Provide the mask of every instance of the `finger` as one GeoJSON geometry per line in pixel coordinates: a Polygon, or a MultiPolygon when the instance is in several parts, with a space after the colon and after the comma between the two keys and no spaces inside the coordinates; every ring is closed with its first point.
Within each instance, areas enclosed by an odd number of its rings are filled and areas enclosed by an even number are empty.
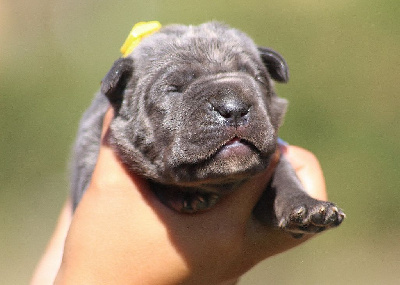
{"type": "Polygon", "coordinates": [[[320,165],[318,160],[315,155],[308,151],[302,148],[295,146],[289,145],[287,146],[281,147],[282,152],[286,157],[292,165],[295,171],[306,191],[309,195],[316,199],[323,200],[327,200],[327,195],[324,176],[320,165]]]}
{"type": "Polygon", "coordinates": [[[106,135],[109,129],[109,127],[114,116],[114,112],[113,108],[109,108],[105,114],[103,121],[102,133],[101,138],[103,139],[106,135]]]}

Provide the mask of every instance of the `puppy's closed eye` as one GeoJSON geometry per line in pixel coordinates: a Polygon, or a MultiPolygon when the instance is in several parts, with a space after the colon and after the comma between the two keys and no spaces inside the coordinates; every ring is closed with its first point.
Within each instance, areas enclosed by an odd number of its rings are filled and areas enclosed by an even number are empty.
{"type": "Polygon", "coordinates": [[[196,77],[195,73],[193,72],[184,72],[186,73],[181,73],[173,74],[173,76],[167,80],[168,84],[166,88],[166,91],[172,93],[183,93],[185,89],[196,77]]]}
{"type": "Polygon", "coordinates": [[[263,86],[268,87],[269,83],[268,85],[268,81],[266,77],[266,76],[261,73],[258,73],[257,75],[256,73],[255,80],[263,85],[263,86]]]}
{"type": "Polygon", "coordinates": [[[183,89],[184,89],[184,85],[180,84],[171,84],[167,86],[166,91],[170,93],[182,93],[183,89]]]}

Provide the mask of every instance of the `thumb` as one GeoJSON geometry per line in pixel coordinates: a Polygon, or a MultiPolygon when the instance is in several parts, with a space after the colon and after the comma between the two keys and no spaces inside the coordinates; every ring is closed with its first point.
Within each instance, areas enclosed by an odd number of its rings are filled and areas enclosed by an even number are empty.
{"type": "Polygon", "coordinates": [[[97,162],[92,176],[91,183],[95,183],[95,189],[104,189],[108,191],[112,189],[125,189],[132,186],[136,186],[142,183],[142,179],[127,169],[127,168],[120,159],[112,146],[108,143],[110,134],[110,125],[114,116],[114,110],[110,107],[106,113],[103,120],[103,125],[101,137],[101,143],[97,162]]]}

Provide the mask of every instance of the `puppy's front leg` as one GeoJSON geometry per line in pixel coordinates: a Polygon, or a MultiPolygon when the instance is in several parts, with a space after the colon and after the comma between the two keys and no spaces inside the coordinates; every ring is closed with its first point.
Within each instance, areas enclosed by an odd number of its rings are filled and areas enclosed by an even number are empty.
{"type": "Polygon", "coordinates": [[[317,200],[311,197],[306,193],[295,172],[291,165],[285,157],[281,157],[269,186],[255,209],[255,215],[262,221],[271,224],[291,233],[295,237],[300,237],[308,233],[317,233],[330,228],[338,226],[343,221],[345,214],[334,203],[317,200]]]}

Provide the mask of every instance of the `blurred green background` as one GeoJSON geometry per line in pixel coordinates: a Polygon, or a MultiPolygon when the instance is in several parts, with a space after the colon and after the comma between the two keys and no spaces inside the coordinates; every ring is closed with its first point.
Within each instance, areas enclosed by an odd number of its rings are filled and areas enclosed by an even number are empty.
{"type": "Polygon", "coordinates": [[[292,144],[303,146],[313,151],[319,158],[325,173],[330,199],[345,209],[348,218],[340,228],[324,234],[300,247],[265,261],[243,277],[241,284],[400,284],[400,178],[399,171],[400,147],[399,109],[400,105],[400,0],[367,1],[363,0],[338,0],[334,1],[312,0],[262,0],[166,1],[40,0],[22,1],[0,0],[0,284],[27,284],[34,268],[52,232],[60,209],[68,194],[67,161],[80,116],[91,100],[101,80],[119,54],[119,47],[136,21],[157,19],[164,24],[173,23],[196,24],[215,19],[225,22],[246,32],[260,45],[273,47],[284,55],[290,66],[291,78],[289,84],[277,86],[279,95],[290,100],[291,105],[280,135],[292,144]]]}

